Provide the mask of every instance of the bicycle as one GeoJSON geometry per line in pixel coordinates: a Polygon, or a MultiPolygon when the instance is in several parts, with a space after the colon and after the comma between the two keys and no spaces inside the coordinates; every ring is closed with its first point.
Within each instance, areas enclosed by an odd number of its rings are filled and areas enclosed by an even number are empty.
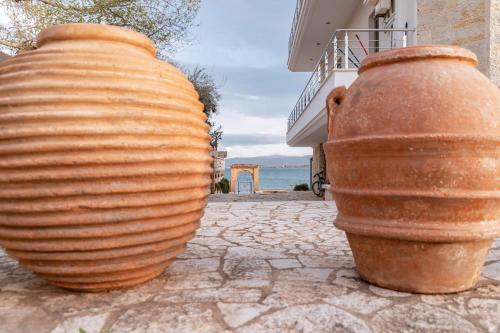
{"type": "Polygon", "coordinates": [[[313,182],[311,187],[314,194],[319,197],[323,197],[325,193],[323,186],[326,182],[324,175],[324,171],[321,171],[319,172],[312,177],[314,178],[318,178],[317,180],[313,182]]]}

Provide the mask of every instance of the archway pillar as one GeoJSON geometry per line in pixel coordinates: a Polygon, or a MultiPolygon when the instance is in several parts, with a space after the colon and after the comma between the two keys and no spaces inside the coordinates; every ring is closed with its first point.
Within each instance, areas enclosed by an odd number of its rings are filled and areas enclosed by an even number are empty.
{"type": "Polygon", "coordinates": [[[253,187],[254,193],[259,191],[259,171],[258,166],[257,168],[253,170],[252,174],[253,178],[253,187]]]}
{"type": "Polygon", "coordinates": [[[231,193],[235,193],[235,188],[238,172],[238,170],[232,167],[231,166],[230,175],[230,191],[231,193]]]}

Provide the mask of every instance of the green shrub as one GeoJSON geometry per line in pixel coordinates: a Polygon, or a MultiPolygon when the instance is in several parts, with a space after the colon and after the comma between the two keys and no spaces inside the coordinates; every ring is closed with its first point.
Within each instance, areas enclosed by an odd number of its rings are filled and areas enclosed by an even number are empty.
{"type": "Polygon", "coordinates": [[[304,183],[303,184],[299,184],[294,186],[294,191],[309,191],[309,187],[308,184],[304,183]]]}
{"type": "Polygon", "coordinates": [[[221,192],[224,193],[229,193],[230,187],[229,180],[226,178],[224,178],[216,184],[216,189],[221,192]]]}

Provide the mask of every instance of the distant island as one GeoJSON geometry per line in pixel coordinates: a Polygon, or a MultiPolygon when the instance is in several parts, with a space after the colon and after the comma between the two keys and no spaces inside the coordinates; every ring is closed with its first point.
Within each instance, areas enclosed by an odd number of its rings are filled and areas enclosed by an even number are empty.
{"type": "Polygon", "coordinates": [[[297,156],[293,156],[274,155],[270,156],[251,157],[241,158],[226,158],[226,167],[230,167],[231,164],[258,164],[259,166],[271,168],[298,168],[309,167],[311,155],[297,156]]]}

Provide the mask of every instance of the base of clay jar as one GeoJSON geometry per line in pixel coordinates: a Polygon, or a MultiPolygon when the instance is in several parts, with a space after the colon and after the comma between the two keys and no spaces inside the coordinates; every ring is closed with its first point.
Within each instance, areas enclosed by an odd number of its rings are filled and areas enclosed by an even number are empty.
{"type": "Polygon", "coordinates": [[[127,289],[147,282],[157,277],[163,273],[173,261],[173,259],[166,262],[144,269],[134,272],[123,272],[120,274],[109,274],[108,279],[103,279],[97,276],[93,276],[83,279],[78,277],[60,278],[55,278],[45,275],[39,275],[43,278],[50,284],[68,290],[87,293],[96,293],[110,291],[120,289],[127,289]]]}
{"type": "Polygon", "coordinates": [[[470,242],[441,243],[437,242],[422,242],[372,237],[347,233],[347,237],[352,251],[358,272],[362,279],[384,288],[407,292],[428,294],[451,293],[463,291],[474,287],[479,277],[489,249],[492,244],[492,240],[485,240],[470,242]]]}

